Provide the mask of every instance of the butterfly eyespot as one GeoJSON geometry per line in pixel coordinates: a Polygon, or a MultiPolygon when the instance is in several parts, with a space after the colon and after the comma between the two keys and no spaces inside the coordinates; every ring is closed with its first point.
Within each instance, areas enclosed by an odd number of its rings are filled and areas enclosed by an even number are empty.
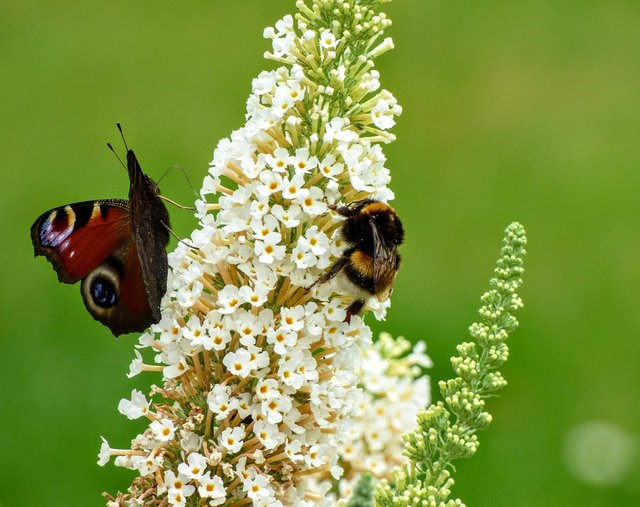
{"type": "Polygon", "coordinates": [[[120,298],[122,274],[122,267],[115,258],[110,258],[92,272],[82,280],[81,291],[83,299],[88,310],[96,319],[102,322],[113,317],[120,304],[120,298]]]}
{"type": "Polygon", "coordinates": [[[116,304],[117,298],[116,290],[113,284],[108,280],[102,277],[96,277],[91,284],[90,291],[93,302],[98,306],[104,308],[110,308],[116,304]]]}

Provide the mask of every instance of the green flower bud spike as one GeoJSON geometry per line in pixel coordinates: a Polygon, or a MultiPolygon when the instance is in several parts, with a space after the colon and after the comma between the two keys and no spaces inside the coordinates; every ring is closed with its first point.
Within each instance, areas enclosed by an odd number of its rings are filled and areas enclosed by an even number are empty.
{"type": "Polygon", "coordinates": [[[524,229],[519,223],[513,223],[506,229],[503,247],[488,291],[481,298],[482,305],[479,312],[482,321],[470,325],[470,334],[477,341],[463,343],[457,346],[458,355],[451,359],[453,369],[457,377],[438,383],[443,400],[421,411],[418,415],[418,429],[403,436],[405,445],[404,454],[410,462],[394,470],[392,481],[383,480],[377,485],[374,498],[376,505],[384,507],[418,506],[423,507],[452,507],[465,505],[458,499],[449,499],[454,482],[451,476],[455,459],[472,457],[479,445],[476,433],[489,425],[492,419],[491,415],[485,411],[485,399],[497,390],[505,386],[506,382],[497,369],[505,363],[508,357],[507,336],[519,325],[513,313],[522,306],[522,301],[516,293],[522,282],[523,260],[525,253],[526,238],[524,229]]]}

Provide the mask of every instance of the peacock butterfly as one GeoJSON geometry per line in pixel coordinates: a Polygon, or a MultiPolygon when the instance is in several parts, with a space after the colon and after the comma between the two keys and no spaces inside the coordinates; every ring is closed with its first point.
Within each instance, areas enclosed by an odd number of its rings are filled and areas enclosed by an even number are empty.
{"type": "Polygon", "coordinates": [[[32,225],[31,234],[35,255],[44,255],[52,264],[61,282],[72,283],[82,280],[81,292],[86,308],[93,317],[108,327],[114,335],[143,330],[160,320],[160,302],[166,291],[168,267],[166,248],[169,241],[169,214],[159,195],[159,189],[153,180],[143,173],[133,150],[127,149],[127,168],[130,182],[129,200],[113,199],[86,201],[62,206],[45,212],[32,225]]]}

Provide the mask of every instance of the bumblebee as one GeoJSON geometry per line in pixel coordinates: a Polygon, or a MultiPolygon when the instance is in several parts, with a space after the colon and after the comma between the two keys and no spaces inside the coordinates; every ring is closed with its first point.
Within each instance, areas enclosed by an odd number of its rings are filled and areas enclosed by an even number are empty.
{"type": "Polygon", "coordinates": [[[396,248],[403,242],[404,232],[402,224],[394,209],[386,203],[371,199],[365,199],[342,206],[331,205],[328,207],[346,218],[341,228],[341,236],[348,245],[340,259],[312,285],[325,283],[338,275],[340,288],[356,299],[347,309],[347,319],[359,313],[368,298],[375,295],[379,302],[389,298],[401,259],[396,248]]]}

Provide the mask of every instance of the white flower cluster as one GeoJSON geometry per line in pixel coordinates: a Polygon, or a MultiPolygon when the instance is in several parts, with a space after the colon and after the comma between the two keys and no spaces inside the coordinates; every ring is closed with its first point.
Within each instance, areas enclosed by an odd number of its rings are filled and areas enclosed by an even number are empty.
{"type": "MultiPolygon", "coordinates": [[[[378,340],[369,348],[362,351],[363,362],[361,367],[360,382],[363,392],[350,426],[349,436],[339,447],[340,463],[345,472],[336,485],[339,495],[328,495],[322,505],[343,507],[352,495],[354,486],[363,473],[370,473],[375,479],[388,478],[393,468],[408,461],[403,455],[403,434],[416,428],[418,412],[430,403],[430,391],[429,378],[422,369],[432,367],[431,359],[426,355],[424,342],[419,342],[412,350],[410,342],[401,337],[394,339],[387,333],[381,333],[378,340]]],[[[323,488],[310,479],[310,487],[323,488]]]]}
{"type": "MultiPolygon", "coordinates": [[[[388,333],[382,333],[374,345],[363,352],[364,358],[362,368],[361,384],[364,391],[364,396],[353,419],[352,433],[340,450],[347,471],[346,476],[351,479],[351,485],[364,472],[368,472],[377,478],[388,477],[392,468],[407,460],[402,456],[403,444],[401,436],[416,427],[416,417],[418,412],[430,403],[430,392],[429,377],[424,374],[423,369],[433,366],[430,358],[426,355],[424,342],[418,342],[411,352],[411,343],[400,337],[394,340],[388,333]]],[[[343,491],[341,496],[350,498],[350,491],[343,491]]]]}
{"type": "MultiPolygon", "coordinates": [[[[355,433],[353,416],[362,398],[357,376],[362,360],[361,352],[371,346],[371,332],[360,316],[347,317],[348,296],[337,297],[329,283],[308,291],[308,287],[341,256],[340,219],[327,205],[371,197],[386,201],[394,196],[387,187],[390,177],[379,142],[393,139],[386,131],[401,110],[390,92],[373,93],[380,87],[371,59],[391,44],[388,40],[373,47],[389,20],[369,7],[326,0],[316,0],[311,8],[298,1],[297,25],[289,15],[264,32],[273,42],[273,57],[288,65],[256,77],[247,104],[247,123],[218,144],[196,205],[200,227],[169,256],[170,273],[162,320],[140,339],[139,349],[152,349],[155,365],[146,364],[138,350],[130,369],[130,377],[144,371],[162,371],[164,385],[152,388],[153,403],[137,390],[118,409],[130,419],[145,417],[151,422],[145,432],[134,439],[130,450],[115,450],[104,440],[99,463],[104,465],[115,454],[117,464],[139,472],[128,492],[106,497],[112,505],[252,505],[262,507],[317,505],[327,492],[323,482],[316,490],[307,487],[306,478],[330,474],[336,480],[344,473],[336,450],[355,433]],[[326,23],[328,12],[338,23],[326,23]]],[[[372,301],[370,307],[382,318],[389,302],[372,301]]]]}

